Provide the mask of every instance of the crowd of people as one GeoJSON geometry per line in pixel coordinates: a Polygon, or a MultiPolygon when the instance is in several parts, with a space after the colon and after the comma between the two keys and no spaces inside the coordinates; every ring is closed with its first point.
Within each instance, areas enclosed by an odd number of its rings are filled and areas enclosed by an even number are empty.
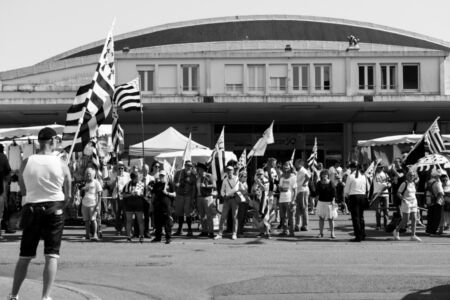
{"type": "MultiPolygon", "coordinates": [[[[102,238],[102,223],[112,223],[118,236],[122,236],[131,242],[135,237],[141,242],[152,237],[152,242],[161,242],[164,229],[166,243],[170,243],[173,237],[184,235],[193,237],[193,223],[198,222],[200,232],[197,236],[218,239],[224,238],[224,233],[229,233],[233,240],[245,234],[247,224],[251,223],[258,231],[260,237],[270,238],[275,234],[292,238],[300,231],[309,231],[309,215],[316,214],[319,219],[319,230],[316,238],[323,238],[326,220],[330,231],[329,239],[336,239],[334,222],[339,214],[351,216],[354,234],[353,242],[360,242],[366,239],[364,211],[368,209],[375,210],[376,230],[391,232],[397,241],[410,223],[411,240],[420,241],[416,233],[417,226],[425,226],[422,222],[426,213],[426,233],[437,236],[447,230],[450,219],[450,183],[446,171],[439,168],[417,174],[413,169],[403,165],[400,157],[390,166],[377,164],[375,168],[353,162],[342,165],[338,161],[326,170],[321,162],[308,167],[302,159],[282,163],[270,157],[263,166],[255,171],[253,176],[248,176],[247,169],[240,167],[236,161],[231,161],[225,166],[223,178],[217,178],[209,172],[210,166],[202,163],[192,164],[190,160],[185,162],[183,168],[173,174],[162,169],[163,165],[155,160],[151,166],[145,164],[140,168],[134,166],[129,168],[121,161],[114,165],[105,164],[101,169],[89,162],[77,171],[71,166],[73,177],[73,199],[66,210],[76,210],[75,216],[82,216],[85,226],[84,239],[98,241],[102,238]]],[[[5,170],[5,178],[8,168],[3,166],[0,171],[5,170]]]]}
{"type": "Polygon", "coordinates": [[[406,232],[410,220],[411,240],[420,241],[416,233],[416,226],[425,226],[422,222],[426,211],[426,234],[437,235],[448,229],[450,213],[450,185],[447,173],[439,168],[417,174],[413,169],[403,165],[401,159],[397,159],[390,167],[379,164],[371,170],[366,166],[351,162],[344,166],[337,162],[326,170],[321,163],[311,167],[305,166],[305,161],[301,159],[280,163],[274,158],[269,158],[262,168],[256,169],[255,175],[250,178],[245,168],[239,168],[237,161],[230,161],[225,167],[223,178],[216,178],[208,171],[210,167],[202,163],[194,165],[187,160],[182,169],[172,174],[162,169],[162,164],[156,161],[151,166],[145,165],[140,169],[136,167],[128,169],[122,161],[96,178],[93,167],[87,167],[83,184],[75,184],[75,199],[80,198],[81,210],[86,226],[86,239],[98,240],[101,235],[101,221],[107,216],[113,219],[117,236],[124,235],[129,242],[135,237],[141,242],[153,236],[152,242],[161,242],[164,229],[166,243],[170,243],[173,237],[184,235],[193,237],[193,222],[198,220],[200,232],[197,236],[221,239],[227,231],[233,240],[245,234],[245,225],[250,223],[258,229],[259,236],[269,238],[276,233],[281,236],[294,237],[297,231],[309,231],[309,215],[316,214],[319,219],[319,230],[317,238],[324,238],[325,221],[328,221],[331,240],[336,238],[334,223],[339,214],[351,215],[354,234],[353,242],[362,242],[366,237],[364,211],[370,209],[375,210],[376,230],[392,232],[394,240],[400,240],[400,233],[406,232]],[[214,219],[220,214],[217,232],[214,236],[214,219]],[[184,233],[184,222],[187,228],[184,233]]]}

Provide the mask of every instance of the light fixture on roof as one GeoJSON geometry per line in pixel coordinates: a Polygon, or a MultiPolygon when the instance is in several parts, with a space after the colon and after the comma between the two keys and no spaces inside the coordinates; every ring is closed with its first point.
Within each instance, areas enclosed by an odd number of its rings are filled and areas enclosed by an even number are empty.
{"type": "Polygon", "coordinates": [[[292,48],[290,44],[288,44],[286,45],[284,50],[287,52],[293,51],[292,50],[292,48]]]}
{"type": "Polygon", "coordinates": [[[122,48],[122,52],[124,53],[128,53],[130,50],[131,49],[127,46],[126,46],[122,48]]]}

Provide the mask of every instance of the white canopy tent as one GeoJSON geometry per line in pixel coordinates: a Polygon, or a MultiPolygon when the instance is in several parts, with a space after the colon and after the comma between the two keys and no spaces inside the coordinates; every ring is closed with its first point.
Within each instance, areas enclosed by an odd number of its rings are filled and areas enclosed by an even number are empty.
{"type": "MultiPolygon", "coordinates": [[[[191,158],[193,163],[206,163],[210,158],[212,154],[213,150],[207,149],[193,149],[191,152],[191,158]]],[[[184,151],[176,151],[174,152],[168,152],[159,154],[155,158],[157,161],[164,162],[166,159],[171,165],[176,157],[180,165],[181,165],[183,157],[184,151]]],[[[233,152],[229,151],[225,151],[225,162],[232,160],[237,161],[237,157],[233,152]]]]}
{"type": "MultiPolygon", "coordinates": [[[[178,151],[184,151],[189,138],[185,136],[176,130],[171,126],[164,131],[150,139],[144,141],[144,156],[156,156],[162,153],[178,151]]],[[[142,141],[136,144],[129,147],[129,156],[142,156],[142,141]]],[[[194,141],[191,141],[191,145],[192,149],[210,149],[194,141]]]]}
{"type": "Polygon", "coordinates": [[[63,125],[53,124],[50,125],[40,126],[25,127],[9,128],[4,128],[0,129],[0,140],[9,140],[16,139],[22,137],[28,137],[37,136],[40,130],[46,127],[48,127],[53,128],[56,132],[58,134],[62,134],[64,127],[63,125]]]}
{"type": "MultiPolygon", "coordinates": [[[[391,164],[396,157],[400,157],[411,150],[411,149],[423,136],[423,134],[406,134],[404,135],[398,135],[382,137],[369,140],[359,140],[357,144],[358,148],[358,160],[364,162],[370,163],[374,158],[381,159],[383,164],[387,165],[391,164]]],[[[450,135],[441,135],[443,140],[446,145],[450,144],[450,135]]]]}

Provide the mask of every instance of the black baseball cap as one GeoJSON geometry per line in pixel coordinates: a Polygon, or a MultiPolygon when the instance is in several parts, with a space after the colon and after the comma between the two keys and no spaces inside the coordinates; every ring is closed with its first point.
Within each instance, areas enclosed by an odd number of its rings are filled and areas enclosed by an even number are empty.
{"type": "Polygon", "coordinates": [[[40,140],[45,141],[50,140],[57,135],[56,131],[52,128],[48,127],[44,127],[46,128],[41,129],[38,134],[38,140],[40,140]]]}

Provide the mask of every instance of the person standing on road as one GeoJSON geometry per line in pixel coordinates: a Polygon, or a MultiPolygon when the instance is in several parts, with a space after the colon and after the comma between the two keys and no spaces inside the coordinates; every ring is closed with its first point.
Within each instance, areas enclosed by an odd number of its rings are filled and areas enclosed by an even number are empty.
{"type": "Polygon", "coordinates": [[[97,225],[98,227],[97,219],[97,215],[100,214],[101,202],[101,197],[102,187],[99,181],[95,178],[96,174],[96,170],[89,166],[86,170],[86,183],[82,188],[85,193],[82,199],[82,213],[83,219],[85,223],[85,239],[90,241],[90,228],[91,222],[93,225],[93,234],[94,232],[93,240],[98,242],[97,225]]]}
{"type": "Polygon", "coordinates": [[[189,237],[193,236],[192,229],[192,215],[194,208],[194,204],[196,189],[196,177],[193,171],[193,164],[188,159],[185,163],[184,167],[185,168],[176,173],[174,180],[176,188],[175,213],[178,218],[178,228],[174,236],[182,235],[182,229],[184,221],[184,216],[186,216],[186,222],[188,227],[188,231],[187,236],[189,237]]]}
{"type": "Polygon", "coordinates": [[[124,163],[120,160],[117,165],[117,175],[114,184],[113,202],[115,205],[116,222],[115,226],[117,235],[121,235],[123,226],[126,224],[126,217],[124,209],[124,203],[122,195],[122,191],[125,186],[130,180],[130,173],[126,172],[124,163]]]}
{"type": "Polygon", "coordinates": [[[237,191],[239,190],[239,182],[237,177],[234,173],[234,168],[229,165],[226,169],[227,173],[227,177],[223,181],[220,193],[224,200],[221,217],[219,223],[219,231],[215,238],[216,239],[222,239],[223,227],[224,223],[226,220],[229,211],[231,211],[232,219],[232,239],[235,240],[237,239],[237,231],[238,223],[237,225],[238,204],[235,196],[237,191]]]}
{"type": "Polygon", "coordinates": [[[440,178],[444,173],[444,171],[439,169],[439,170],[434,169],[431,173],[431,179],[427,182],[426,195],[426,202],[428,209],[427,216],[426,233],[433,235],[437,233],[440,222],[442,212],[442,208],[444,203],[444,192],[442,184],[440,178]]]}
{"type": "Polygon", "coordinates": [[[167,174],[165,170],[161,170],[158,174],[159,178],[155,182],[152,191],[152,196],[154,211],[155,233],[154,232],[155,237],[151,242],[153,243],[161,241],[162,233],[162,229],[164,226],[165,234],[166,244],[170,244],[171,240],[171,233],[173,224],[173,220],[171,215],[172,211],[173,201],[175,199],[176,195],[173,184],[169,180],[167,174]]]}
{"type": "Polygon", "coordinates": [[[198,175],[197,178],[197,197],[196,195],[197,203],[197,209],[199,214],[202,230],[202,232],[198,235],[201,237],[205,237],[214,238],[214,227],[213,222],[214,210],[213,206],[214,206],[213,192],[216,187],[216,184],[211,174],[206,172],[207,166],[202,163],[198,163],[197,166],[198,175]]]}
{"type": "MultiPolygon", "coordinates": [[[[144,197],[145,185],[142,181],[139,180],[138,174],[134,172],[130,174],[130,182],[126,184],[122,192],[123,192],[124,206],[126,214],[126,225],[127,241],[131,242],[133,237],[132,230],[133,223],[135,219],[137,220],[139,233],[139,242],[142,243],[144,239],[144,203],[146,202],[144,197]]],[[[133,234],[136,235],[137,231],[133,234]]]]}
{"type": "Polygon", "coordinates": [[[407,225],[409,219],[411,219],[411,241],[421,241],[421,239],[416,236],[416,217],[418,209],[418,205],[416,197],[416,187],[415,180],[416,176],[415,172],[410,170],[406,174],[406,180],[400,186],[398,190],[397,195],[402,201],[400,208],[402,215],[402,219],[400,223],[393,232],[394,240],[400,240],[399,230],[407,225]]]}
{"type": "Polygon", "coordinates": [[[317,214],[319,217],[319,233],[318,238],[322,238],[325,220],[326,218],[329,222],[329,225],[331,233],[331,238],[334,239],[335,238],[334,229],[334,219],[338,217],[337,210],[337,206],[335,202],[335,197],[336,193],[335,191],[335,187],[328,177],[329,177],[329,170],[322,170],[320,174],[320,180],[316,186],[316,190],[318,198],[317,209],[317,214]]]}
{"type": "Polygon", "coordinates": [[[365,239],[366,236],[365,229],[364,210],[366,209],[366,204],[370,185],[367,178],[359,169],[357,162],[351,162],[349,166],[351,172],[348,176],[344,190],[344,195],[349,198],[349,203],[348,207],[351,213],[352,222],[354,231],[354,238],[350,241],[355,242],[360,242],[365,239]]]}
{"type": "Polygon", "coordinates": [[[375,200],[376,214],[376,230],[381,230],[381,216],[383,216],[383,229],[386,229],[388,217],[389,217],[388,213],[389,197],[388,189],[390,188],[389,178],[384,171],[384,166],[380,164],[377,166],[374,177],[373,186],[373,194],[378,195],[375,200]]]}
{"type": "Polygon", "coordinates": [[[266,177],[263,169],[257,169],[256,172],[253,185],[251,191],[254,201],[252,201],[252,206],[256,211],[254,212],[253,221],[256,226],[259,230],[258,237],[263,237],[270,238],[270,231],[271,227],[270,220],[270,210],[268,198],[269,190],[270,186],[269,179],[266,177]]]}
{"type": "Polygon", "coordinates": [[[241,170],[239,173],[239,188],[237,193],[239,197],[241,200],[238,204],[238,236],[243,236],[244,232],[244,227],[247,219],[247,215],[249,204],[248,197],[247,171],[246,170],[241,170]]]}
{"type": "Polygon", "coordinates": [[[2,144],[0,144],[0,241],[4,239],[3,238],[1,234],[1,223],[3,216],[4,210],[6,203],[6,190],[5,185],[11,171],[11,169],[8,160],[6,156],[3,152],[4,148],[2,144]]]}
{"type": "Polygon", "coordinates": [[[297,185],[297,180],[295,175],[293,172],[290,161],[283,164],[283,173],[279,181],[279,186],[280,196],[279,198],[281,226],[282,231],[279,236],[287,236],[289,225],[289,234],[292,238],[294,235],[294,224],[295,204],[297,185]]]}
{"type": "Polygon", "coordinates": [[[36,155],[32,155],[23,161],[20,170],[19,181],[23,198],[22,225],[23,229],[20,250],[20,256],[15,269],[12,289],[8,299],[17,299],[20,288],[26,276],[30,261],[35,257],[38,244],[41,236],[44,242],[45,267],[44,265],[42,299],[49,300],[51,289],[56,276],[57,268],[57,260],[59,256],[64,223],[64,204],[71,199],[71,177],[68,165],[52,153],[55,147],[56,133],[54,129],[47,127],[38,132],[39,151],[36,155]]]}
{"type": "MultiPolygon", "coordinates": [[[[297,172],[297,189],[296,202],[295,225],[295,231],[308,231],[308,210],[309,194],[309,190],[308,183],[311,178],[311,174],[304,166],[304,159],[298,159],[295,161],[295,165],[297,172]]],[[[314,209],[314,207],[309,209],[314,209]]]]}
{"type": "Polygon", "coordinates": [[[144,191],[144,195],[143,195],[145,199],[144,206],[144,237],[146,238],[150,238],[150,220],[152,207],[151,206],[151,189],[155,181],[155,177],[150,174],[150,169],[148,164],[144,164],[142,168],[142,181],[145,187],[144,191]]]}

